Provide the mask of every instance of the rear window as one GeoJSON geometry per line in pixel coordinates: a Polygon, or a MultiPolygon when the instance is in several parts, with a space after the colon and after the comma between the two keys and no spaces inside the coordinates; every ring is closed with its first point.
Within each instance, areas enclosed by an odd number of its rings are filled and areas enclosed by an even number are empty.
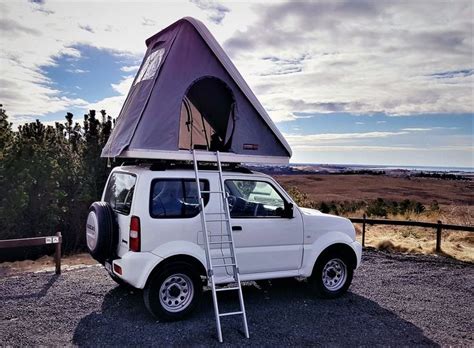
{"type": "Polygon", "coordinates": [[[117,173],[112,173],[108,183],[104,198],[104,201],[110,204],[113,209],[117,212],[125,215],[129,215],[131,208],[136,180],[136,178],[134,174],[115,172],[117,173]]]}
{"type": "MultiPolygon", "coordinates": [[[[154,218],[190,218],[198,215],[200,210],[198,193],[195,179],[156,179],[152,181],[150,203],[150,215],[154,218]]],[[[202,191],[209,190],[209,182],[206,180],[200,180],[200,187],[202,191]]],[[[209,194],[202,194],[206,205],[209,199],[209,194]]]]}

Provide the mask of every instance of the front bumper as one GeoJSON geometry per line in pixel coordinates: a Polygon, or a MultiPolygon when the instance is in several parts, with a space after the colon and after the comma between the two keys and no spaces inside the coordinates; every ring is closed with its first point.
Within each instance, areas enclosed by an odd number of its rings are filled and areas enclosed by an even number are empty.
{"type": "Polygon", "coordinates": [[[362,244],[357,241],[353,241],[351,245],[356,255],[357,262],[356,267],[357,268],[360,266],[362,254],[362,244]]]}

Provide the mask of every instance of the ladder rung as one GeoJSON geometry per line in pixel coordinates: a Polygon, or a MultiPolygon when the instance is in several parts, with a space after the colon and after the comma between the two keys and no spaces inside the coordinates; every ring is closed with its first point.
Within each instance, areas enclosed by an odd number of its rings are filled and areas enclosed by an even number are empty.
{"type": "Polygon", "coordinates": [[[237,265],[234,263],[230,263],[232,264],[227,264],[213,265],[213,267],[232,267],[237,265]]]}
{"type": "Polygon", "coordinates": [[[227,219],[209,219],[211,220],[206,220],[206,222],[226,222],[230,220],[227,219]]]}
{"type": "Polygon", "coordinates": [[[227,291],[238,290],[241,288],[237,287],[228,287],[224,288],[219,288],[215,290],[217,291],[227,291]]]}
{"type": "Polygon", "coordinates": [[[215,237],[230,237],[229,234],[208,234],[209,239],[210,238],[215,237]]]}
{"type": "Polygon", "coordinates": [[[208,212],[204,214],[208,215],[218,215],[227,214],[224,212],[208,212]]]}
{"type": "Polygon", "coordinates": [[[212,260],[222,260],[234,258],[234,257],[230,255],[228,256],[223,256],[215,257],[211,257],[212,260]]]}
{"type": "Polygon", "coordinates": [[[239,311],[235,312],[231,312],[223,313],[219,314],[219,317],[230,316],[234,315],[238,315],[243,314],[243,311],[239,311]]]}
{"type": "Polygon", "coordinates": [[[201,191],[201,194],[205,193],[206,194],[212,194],[221,193],[221,194],[225,192],[223,191],[201,191]]]}
{"type": "Polygon", "coordinates": [[[226,241],[213,242],[209,242],[209,244],[217,244],[228,243],[232,243],[232,241],[230,240],[226,241]]]}

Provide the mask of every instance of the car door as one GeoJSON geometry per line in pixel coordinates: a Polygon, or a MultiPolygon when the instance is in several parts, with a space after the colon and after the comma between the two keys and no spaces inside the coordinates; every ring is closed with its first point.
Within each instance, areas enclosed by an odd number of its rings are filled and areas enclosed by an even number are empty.
{"type": "Polygon", "coordinates": [[[301,266],[303,250],[303,227],[301,215],[297,208],[293,210],[293,217],[284,217],[285,207],[289,207],[289,199],[272,179],[268,178],[228,177],[225,181],[225,186],[229,196],[230,211],[237,258],[241,274],[298,270],[301,266]]]}

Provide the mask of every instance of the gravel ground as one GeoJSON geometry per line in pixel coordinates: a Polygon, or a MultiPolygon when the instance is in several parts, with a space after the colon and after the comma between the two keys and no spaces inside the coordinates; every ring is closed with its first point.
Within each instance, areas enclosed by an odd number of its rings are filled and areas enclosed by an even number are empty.
{"type": "MultiPolygon", "coordinates": [[[[364,263],[356,273],[349,293],[338,300],[321,300],[314,297],[305,283],[294,280],[283,280],[247,285],[244,289],[251,339],[247,340],[241,335],[239,317],[222,318],[225,345],[256,345],[271,346],[292,345],[331,346],[411,346],[416,345],[473,346],[474,290],[474,265],[435,256],[411,256],[366,250],[363,255],[364,263]]],[[[145,309],[140,292],[127,290],[117,286],[101,267],[91,266],[80,269],[67,271],[58,277],[50,273],[23,274],[0,279],[0,346],[74,345],[89,346],[117,345],[121,346],[152,345],[219,345],[216,339],[214,319],[210,292],[206,291],[200,306],[194,315],[185,321],[173,323],[160,323],[153,319],[145,309]]],[[[229,305],[237,303],[230,293],[220,302],[229,305]]]]}

